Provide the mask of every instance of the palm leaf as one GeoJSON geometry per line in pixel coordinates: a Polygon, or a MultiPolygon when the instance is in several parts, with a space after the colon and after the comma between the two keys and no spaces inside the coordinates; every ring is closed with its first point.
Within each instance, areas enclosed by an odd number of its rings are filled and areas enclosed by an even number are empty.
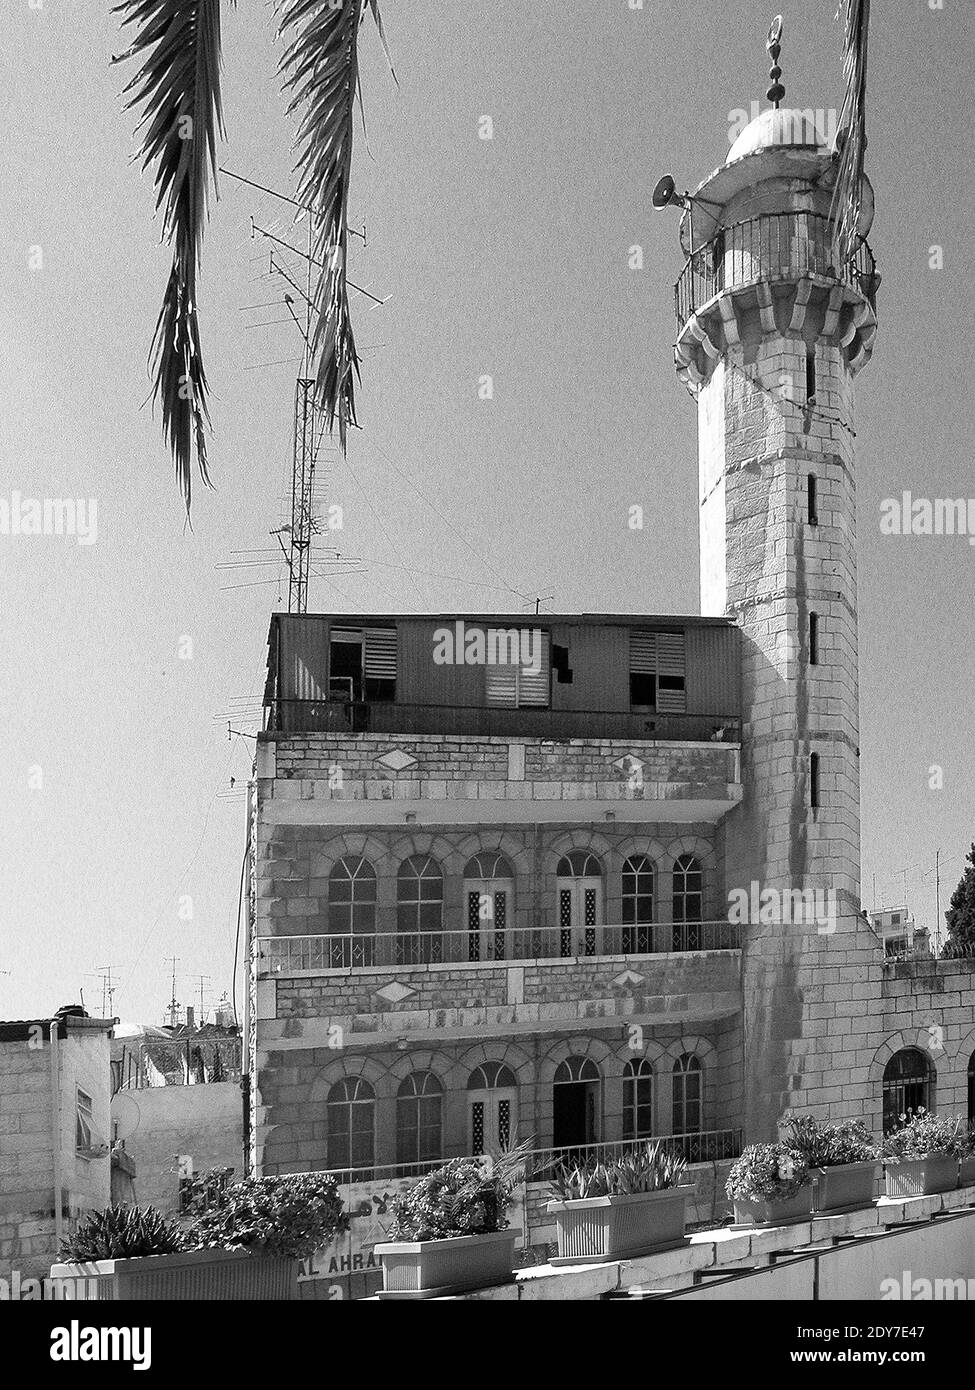
{"type": "Polygon", "coordinates": [[[220,88],[221,0],[122,0],[113,11],[122,14],[121,26],[136,25],[137,32],[128,50],[112,62],[138,58],[142,64],[125,89],[128,107],[141,106],[142,169],[154,168],[157,211],[163,214],[162,237],[173,246],[173,262],[149,356],[154,401],[160,404],[164,437],[173,457],[178,481],[189,513],[194,455],[204,484],[210,484],[205,436],[209,421],[206,380],[199,329],[197,285],[211,181],[216,190],[216,138],[224,133],[220,88]]]}
{"type": "Polygon", "coordinates": [[[331,432],[337,425],[341,447],[345,449],[348,427],[356,425],[355,385],[359,372],[346,280],[348,253],[347,219],[352,156],[355,100],[359,94],[358,39],[366,8],[372,12],[385,48],[378,0],[279,0],[279,33],[286,45],[280,65],[289,99],[288,114],[300,113],[295,142],[299,202],[311,208],[312,230],[310,253],[318,272],[312,294],[311,372],[316,382],[316,399],[331,432]]]}
{"type": "Polygon", "coordinates": [[[846,87],[838,123],[843,139],[831,208],[834,259],[838,265],[845,263],[854,253],[858,239],[857,231],[861,208],[866,140],[866,85],[870,0],[840,0],[844,21],[844,72],[846,87]]]}

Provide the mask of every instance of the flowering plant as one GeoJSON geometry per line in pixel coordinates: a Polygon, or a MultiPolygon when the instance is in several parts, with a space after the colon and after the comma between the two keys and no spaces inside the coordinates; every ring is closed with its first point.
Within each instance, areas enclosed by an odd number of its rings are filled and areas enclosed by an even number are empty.
{"type": "Polygon", "coordinates": [[[732,1200],[755,1200],[774,1201],[786,1199],[794,1195],[809,1181],[808,1166],[804,1157],[784,1142],[747,1146],[732,1167],[726,1185],[726,1194],[732,1200]]]}
{"type": "Polygon", "coordinates": [[[802,1156],[809,1168],[825,1168],[877,1159],[878,1151],[861,1119],[832,1123],[818,1121],[811,1116],[788,1117],[783,1139],[790,1148],[802,1156]]]}
{"type": "Polygon", "coordinates": [[[197,1182],[186,1212],[193,1220],[186,1234],[190,1249],[244,1250],[251,1254],[303,1259],[328,1246],[336,1233],[346,1230],[349,1224],[335,1178],[327,1173],[254,1177],[228,1184],[208,1180],[208,1174],[197,1182]]]}
{"type": "Polygon", "coordinates": [[[488,1160],[468,1157],[456,1158],[420,1178],[405,1194],[392,1202],[393,1226],[387,1238],[394,1241],[421,1241],[499,1232],[509,1226],[507,1211],[528,1150],[527,1143],[488,1160]]]}
{"type": "Polygon", "coordinates": [[[913,1161],[933,1155],[961,1158],[968,1149],[968,1139],[965,1124],[961,1117],[941,1118],[920,1107],[915,1111],[910,1110],[899,1116],[899,1125],[885,1136],[881,1151],[884,1158],[890,1162],[913,1161]]]}

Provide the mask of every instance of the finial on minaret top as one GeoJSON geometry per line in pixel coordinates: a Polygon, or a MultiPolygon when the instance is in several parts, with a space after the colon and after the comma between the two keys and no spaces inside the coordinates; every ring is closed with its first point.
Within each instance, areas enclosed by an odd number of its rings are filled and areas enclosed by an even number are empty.
{"type": "Polygon", "coordinates": [[[785,90],[781,83],[782,70],[778,64],[781,51],[781,41],[783,29],[783,19],[780,14],[773,20],[769,30],[767,42],[767,50],[772,60],[772,66],[769,74],[771,84],[766,94],[768,100],[774,104],[774,108],[778,109],[785,94],[785,90]]]}

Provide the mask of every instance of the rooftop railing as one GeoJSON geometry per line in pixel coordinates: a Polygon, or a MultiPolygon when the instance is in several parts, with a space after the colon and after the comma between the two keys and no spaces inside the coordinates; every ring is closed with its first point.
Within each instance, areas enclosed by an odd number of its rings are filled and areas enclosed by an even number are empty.
{"type": "Polygon", "coordinates": [[[851,258],[837,268],[832,250],[832,224],[827,215],[792,211],[750,218],[722,229],[712,240],[689,257],[675,287],[675,306],[678,335],[693,314],[722,290],[743,288],[767,279],[790,279],[816,274],[850,286],[872,301],[878,284],[875,257],[864,240],[851,258]]]}
{"type": "MultiPolygon", "coordinates": [[[[634,1139],[563,1145],[532,1150],[525,1157],[525,1177],[528,1182],[545,1181],[553,1177],[560,1167],[588,1161],[604,1162],[642,1149],[649,1143],[659,1142],[680,1155],[690,1164],[735,1159],[741,1154],[743,1131],[739,1128],[670,1135],[650,1136],[634,1139]]],[[[446,1157],[413,1163],[329,1168],[330,1172],[341,1182],[347,1184],[421,1177],[448,1162],[446,1157]]]]}
{"type": "Polygon", "coordinates": [[[263,977],[317,974],[394,967],[449,964],[497,964],[530,960],[559,960],[615,956],[642,956],[741,949],[741,925],[724,920],[713,921],[565,927],[492,928],[364,934],[337,934],[260,937],[255,940],[257,972],[263,977]]]}
{"type": "Polygon", "coordinates": [[[630,739],[737,744],[741,742],[741,716],[726,713],[702,714],[591,710],[560,710],[532,707],[515,708],[475,705],[419,704],[390,701],[334,699],[277,699],[268,706],[266,729],[280,732],[462,734],[473,736],[533,737],[545,740],[580,739],[630,739]]]}

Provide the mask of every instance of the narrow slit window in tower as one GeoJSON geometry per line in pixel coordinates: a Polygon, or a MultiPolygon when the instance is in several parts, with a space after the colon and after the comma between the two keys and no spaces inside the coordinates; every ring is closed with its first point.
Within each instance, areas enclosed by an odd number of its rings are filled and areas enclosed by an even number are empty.
{"type": "Polygon", "coordinates": [[[807,479],[807,521],[809,525],[818,525],[818,481],[815,473],[809,473],[807,479]]]}
{"type": "Polygon", "coordinates": [[[811,612],[809,615],[809,664],[813,666],[817,665],[819,656],[819,618],[817,613],[811,612]]]}
{"type": "Polygon", "coordinates": [[[813,810],[818,809],[820,805],[820,755],[814,752],[810,756],[810,805],[813,810]]]}
{"type": "Polygon", "coordinates": [[[816,394],[816,372],[815,351],[814,347],[808,347],[806,354],[806,397],[807,403],[814,401],[816,394]]]}

